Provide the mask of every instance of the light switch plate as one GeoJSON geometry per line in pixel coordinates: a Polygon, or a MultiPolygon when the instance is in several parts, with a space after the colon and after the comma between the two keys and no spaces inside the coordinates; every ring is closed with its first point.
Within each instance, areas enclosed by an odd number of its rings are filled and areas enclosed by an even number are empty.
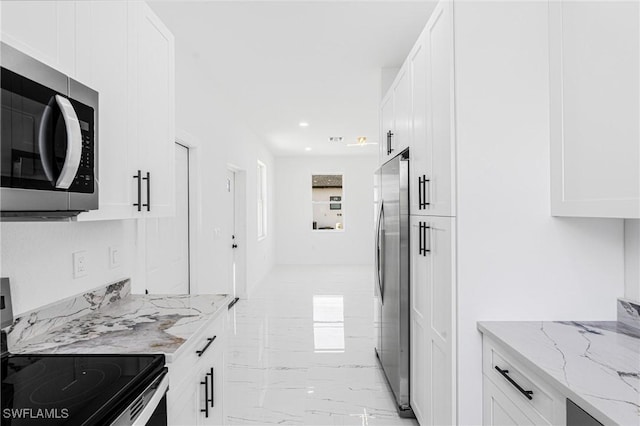
{"type": "Polygon", "coordinates": [[[73,274],[74,278],[79,278],[88,275],[88,271],[87,258],[86,251],[73,252],[73,274]]]}

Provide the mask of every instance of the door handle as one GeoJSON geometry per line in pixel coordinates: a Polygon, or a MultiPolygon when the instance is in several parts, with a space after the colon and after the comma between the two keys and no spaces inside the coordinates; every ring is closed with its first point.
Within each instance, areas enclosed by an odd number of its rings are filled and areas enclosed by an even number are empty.
{"type": "Polygon", "coordinates": [[[394,150],[391,148],[392,138],[394,135],[394,133],[393,132],[389,130],[387,133],[387,153],[388,155],[394,150]]]}
{"type": "Polygon", "coordinates": [[[214,409],[214,389],[215,391],[214,384],[214,369],[212,366],[209,373],[208,371],[207,376],[210,376],[210,390],[211,396],[210,401],[209,401],[211,405],[209,406],[214,409]]]}
{"type": "Polygon", "coordinates": [[[133,176],[134,179],[137,179],[137,203],[134,203],[133,206],[137,206],[138,213],[139,212],[140,212],[142,207],[141,192],[141,187],[142,181],[141,170],[138,170],[136,175],[133,176]]]}
{"type": "Polygon", "coordinates": [[[431,248],[430,239],[427,238],[427,228],[430,234],[431,227],[424,222],[419,222],[419,254],[425,256],[431,252],[431,248]],[[428,240],[429,242],[429,248],[425,247],[428,240]]]}
{"type": "Polygon", "coordinates": [[[147,211],[151,211],[150,194],[150,184],[151,186],[150,172],[146,172],[146,177],[142,177],[143,180],[146,180],[147,198],[147,203],[142,206],[147,207],[147,211]]]}
{"type": "Polygon", "coordinates": [[[68,99],[59,95],[55,95],[56,102],[61,111],[67,134],[67,148],[65,156],[65,160],[61,171],[56,183],[56,188],[67,189],[71,186],[77,174],[81,159],[82,149],[82,138],[80,124],[76,113],[72,105],[68,99]]]}

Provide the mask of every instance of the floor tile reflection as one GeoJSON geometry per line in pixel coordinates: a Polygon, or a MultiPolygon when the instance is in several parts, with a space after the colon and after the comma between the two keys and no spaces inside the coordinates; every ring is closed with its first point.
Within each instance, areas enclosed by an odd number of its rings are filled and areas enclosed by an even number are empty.
{"type": "Polygon", "coordinates": [[[241,300],[232,311],[227,360],[225,395],[226,424],[359,425],[417,425],[416,421],[398,418],[383,375],[376,361],[374,351],[372,268],[357,266],[290,266],[276,268],[252,295],[251,300],[241,300]]]}

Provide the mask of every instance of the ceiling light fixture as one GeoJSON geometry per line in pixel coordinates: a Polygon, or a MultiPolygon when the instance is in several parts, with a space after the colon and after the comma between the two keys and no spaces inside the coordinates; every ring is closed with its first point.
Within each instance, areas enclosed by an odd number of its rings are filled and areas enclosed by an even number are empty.
{"type": "Polygon", "coordinates": [[[305,122],[300,122],[299,125],[301,127],[308,127],[309,125],[309,123],[305,122]]]}
{"type": "Polygon", "coordinates": [[[305,151],[310,151],[313,149],[311,147],[307,147],[306,146],[305,151]]]}

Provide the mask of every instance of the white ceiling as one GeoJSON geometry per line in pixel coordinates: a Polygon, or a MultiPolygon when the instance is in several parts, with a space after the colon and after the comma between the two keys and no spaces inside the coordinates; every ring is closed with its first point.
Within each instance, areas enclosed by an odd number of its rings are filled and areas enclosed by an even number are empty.
{"type": "Polygon", "coordinates": [[[379,146],[346,147],[346,143],[355,143],[358,136],[366,136],[370,142],[378,142],[378,106],[381,95],[380,69],[387,67],[399,67],[425,24],[436,3],[427,1],[283,1],[226,1],[161,1],[152,3],[152,7],[175,35],[177,49],[186,49],[201,62],[211,76],[211,83],[243,118],[251,129],[264,139],[275,155],[350,155],[377,154],[379,146]],[[343,143],[329,144],[328,136],[343,136],[343,143]],[[308,127],[299,127],[300,121],[309,123],[308,127]]]}

